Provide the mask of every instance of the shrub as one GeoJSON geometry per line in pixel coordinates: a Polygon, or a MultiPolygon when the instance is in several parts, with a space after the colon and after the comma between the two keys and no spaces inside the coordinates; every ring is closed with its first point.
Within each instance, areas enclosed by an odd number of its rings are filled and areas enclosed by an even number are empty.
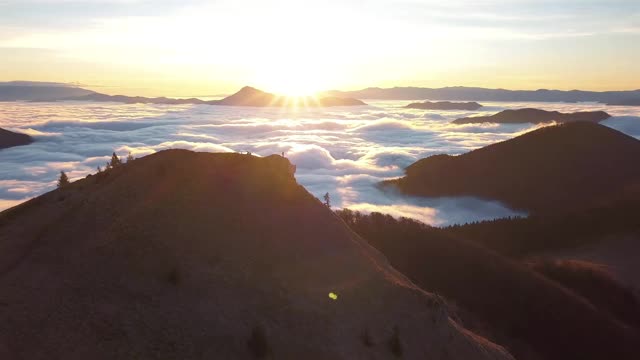
{"type": "Polygon", "coordinates": [[[362,343],[367,347],[372,347],[375,345],[373,340],[368,329],[366,327],[361,336],[362,343]]]}
{"type": "Polygon", "coordinates": [[[247,345],[250,351],[254,357],[260,359],[265,358],[271,354],[271,349],[268,343],[265,329],[262,325],[258,325],[253,328],[251,332],[249,340],[247,341],[247,345]]]}
{"type": "Polygon", "coordinates": [[[402,357],[403,353],[403,348],[399,335],[399,330],[397,326],[394,326],[392,335],[390,339],[389,340],[389,348],[393,355],[397,357],[402,357]]]}
{"type": "Polygon", "coordinates": [[[174,266],[166,275],[166,281],[171,284],[175,286],[179,285],[182,281],[182,276],[179,270],[175,267],[174,266]]]}

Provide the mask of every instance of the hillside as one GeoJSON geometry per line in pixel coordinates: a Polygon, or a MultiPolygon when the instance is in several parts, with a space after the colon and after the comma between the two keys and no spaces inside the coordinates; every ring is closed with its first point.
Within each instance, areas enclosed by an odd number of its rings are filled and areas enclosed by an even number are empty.
{"type": "Polygon", "coordinates": [[[407,168],[405,177],[383,183],[395,186],[403,193],[421,196],[453,196],[466,195],[501,201],[514,208],[536,213],[551,213],[583,208],[619,195],[640,182],[640,141],[603,125],[585,122],[574,122],[561,125],[541,128],[509,140],[484,147],[458,156],[438,155],[419,160],[407,168]]]}
{"type": "Polygon", "coordinates": [[[279,156],[259,158],[248,155],[195,153],[183,150],[167,150],[86,178],[0,213],[0,359],[47,359],[243,359],[266,358],[289,359],[426,359],[512,359],[503,349],[473,334],[449,318],[445,302],[419,289],[387,263],[386,259],[354,233],[325,206],[296,183],[290,162],[279,156]]]}
{"type": "MultiPolygon", "coordinates": [[[[584,289],[586,284],[590,294],[612,294],[611,288],[620,287],[628,288],[640,293],[640,265],[637,260],[637,255],[640,248],[640,223],[637,217],[637,211],[640,204],[640,186],[634,191],[625,192],[620,198],[594,207],[556,216],[532,216],[525,218],[507,218],[449,227],[444,230],[455,236],[464,238],[478,243],[514,260],[541,265],[542,269],[548,273],[557,274],[556,278],[578,282],[577,287],[584,289]],[[599,270],[606,272],[606,278],[613,279],[608,286],[601,286],[603,277],[598,275],[599,270]],[[573,266],[576,264],[587,264],[584,266],[573,266]]],[[[626,301],[623,291],[616,290],[622,303],[626,301]]],[[[618,310],[625,310],[624,306],[614,306],[618,310]]],[[[625,321],[631,320],[632,316],[626,316],[625,321]]]]}
{"type": "Polygon", "coordinates": [[[12,132],[4,129],[0,128],[0,149],[8,148],[10,147],[30,144],[34,141],[29,135],[12,132]]]}
{"type": "Polygon", "coordinates": [[[571,359],[636,359],[640,357],[640,336],[638,322],[640,311],[637,301],[626,301],[624,291],[620,289],[621,294],[601,293],[594,296],[590,290],[596,288],[609,291],[619,289],[606,280],[600,282],[606,286],[572,279],[565,280],[572,287],[566,287],[533,271],[528,267],[503,257],[475,243],[453,236],[444,230],[427,226],[411,219],[397,219],[377,213],[366,215],[343,210],[339,214],[351,228],[384,254],[395,268],[401,271],[417,284],[437,292],[456,304],[463,323],[505,346],[518,359],[562,360],[571,359]],[[617,320],[619,314],[634,314],[628,325],[617,320]],[[619,306],[614,313],[609,313],[613,306],[619,306]]]}
{"type": "Polygon", "coordinates": [[[448,102],[450,101],[437,102],[423,101],[425,102],[412,103],[407,105],[406,108],[418,109],[435,110],[468,110],[470,111],[477,110],[483,107],[482,105],[476,102],[448,102]]]}
{"type": "Polygon", "coordinates": [[[561,113],[557,111],[548,111],[537,109],[526,108],[526,109],[505,110],[493,115],[487,116],[479,116],[462,118],[454,120],[453,123],[458,124],[496,123],[502,124],[515,123],[531,123],[535,124],[552,122],[561,123],[580,121],[594,122],[597,123],[611,117],[608,113],[601,111],[587,112],[561,113]]]}

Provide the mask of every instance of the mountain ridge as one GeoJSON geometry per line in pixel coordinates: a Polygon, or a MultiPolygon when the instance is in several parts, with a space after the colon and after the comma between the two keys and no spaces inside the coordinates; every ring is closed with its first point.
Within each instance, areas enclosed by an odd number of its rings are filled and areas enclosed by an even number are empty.
{"type": "Polygon", "coordinates": [[[533,90],[514,90],[457,86],[453,87],[434,88],[412,87],[403,87],[383,88],[375,87],[352,91],[331,90],[324,93],[333,96],[352,97],[363,99],[394,100],[473,101],[483,101],[512,102],[523,101],[546,102],[599,102],[614,105],[619,101],[640,100],[640,90],[606,91],[599,92],[595,91],[572,90],[568,91],[543,89],[533,90]]]}
{"type": "Polygon", "coordinates": [[[284,107],[288,108],[307,107],[315,108],[320,107],[351,106],[365,106],[365,103],[357,99],[331,96],[312,96],[294,97],[277,95],[260,90],[250,86],[245,86],[235,93],[220,100],[204,100],[196,98],[189,98],[183,99],[179,98],[130,96],[122,95],[109,95],[87,90],[67,84],[24,82],[15,82],[13,83],[0,83],[0,101],[27,101],[36,102],[71,101],[119,102],[129,104],[159,104],[178,105],[182,104],[207,105],[243,106],[256,107],[284,107]]]}

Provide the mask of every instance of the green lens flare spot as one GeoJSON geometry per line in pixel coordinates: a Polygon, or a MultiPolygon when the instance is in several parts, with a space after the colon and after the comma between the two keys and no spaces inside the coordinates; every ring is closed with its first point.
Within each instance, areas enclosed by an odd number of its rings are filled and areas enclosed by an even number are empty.
{"type": "Polygon", "coordinates": [[[331,292],[328,294],[329,298],[331,298],[332,300],[336,300],[338,299],[338,295],[335,293],[331,292]]]}

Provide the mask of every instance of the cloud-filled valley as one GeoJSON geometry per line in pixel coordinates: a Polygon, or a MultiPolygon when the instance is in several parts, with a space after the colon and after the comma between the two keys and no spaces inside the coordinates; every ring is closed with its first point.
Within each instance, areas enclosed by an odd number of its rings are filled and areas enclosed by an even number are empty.
{"type": "Polygon", "coordinates": [[[456,125],[449,122],[461,117],[492,114],[508,108],[532,107],[563,112],[605,110],[614,116],[602,123],[636,137],[640,137],[640,108],[604,106],[600,104],[534,103],[486,103],[480,111],[428,111],[401,108],[408,102],[370,102],[371,106],[340,108],[293,110],[196,105],[129,105],[110,103],[80,103],[76,102],[36,103],[0,102],[0,128],[31,134],[37,140],[29,145],[0,150],[0,210],[54,188],[59,171],[63,170],[73,179],[84,177],[106,162],[113,150],[123,157],[129,152],[138,157],[171,147],[212,152],[228,151],[247,152],[262,156],[284,153],[297,167],[296,179],[318,198],[329,191],[334,207],[366,211],[377,211],[416,218],[431,224],[440,225],[500,217],[518,214],[496,202],[470,198],[442,198],[436,199],[414,198],[379,190],[375,185],[381,180],[401,176],[404,168],[418,159],[438,153],[457,154],[513,137],[535,128],[532,124],[478,124],[456,125]]]}

